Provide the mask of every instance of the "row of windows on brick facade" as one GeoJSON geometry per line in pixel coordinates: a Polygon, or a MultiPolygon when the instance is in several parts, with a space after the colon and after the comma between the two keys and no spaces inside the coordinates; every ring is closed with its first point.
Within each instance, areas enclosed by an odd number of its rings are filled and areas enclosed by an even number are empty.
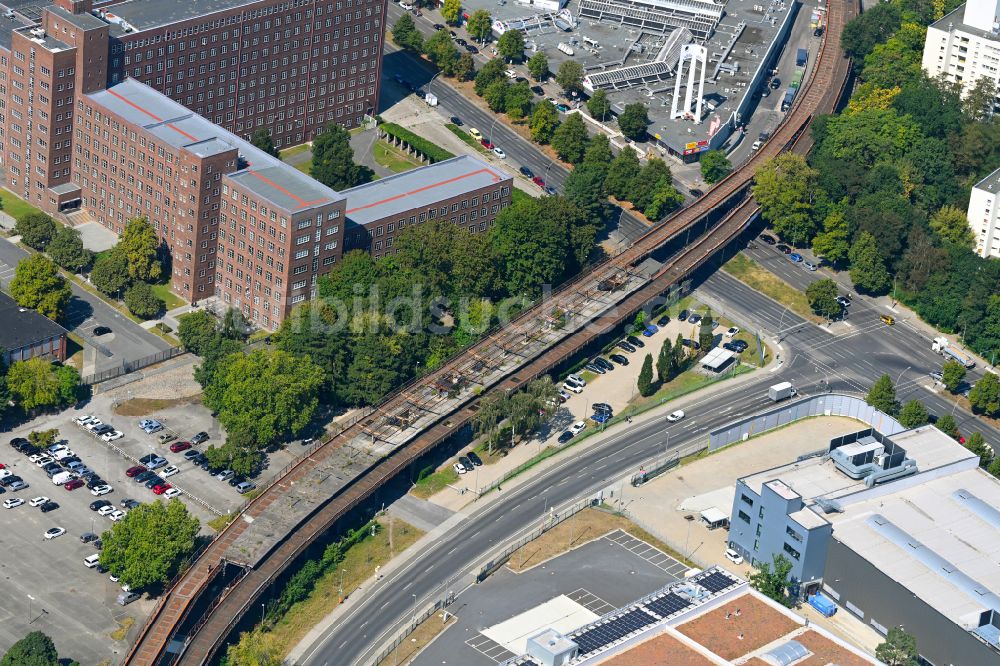
{"type": "MultiPolygon", "coordinates": [[[[413,224],[448,215],[449,211],[449,206],[443,206],[439,208],[430,208],[427,212],[409,216],[409,223],[413,224]]],[[[396,223],[388,223],[385,227],[377,225],[374,236],[381,236],[386,232],[391,233],[398,229],[403,229],[406,225],[406,218],[400,218],[396,223]]],[[[479,206],[479,198],[474,196],[471,200],[467,199],[460,202],[452,203],[450,207],[450,212],[454,213],[461,209],[479,206]]],[[[483,194],[483,203],[491,199],[498,200],[503,196],[509,196],[510,188],[506,186],[491,193],[483,194]]],[[[463,214],[457,218],[451,218],[451,222],[465,223],[467,217],[463,214]]],[[[476,211],[472,210],[469,215],[471,220],[476,220],[476,211]]],[[[487,209],[483,208],[479,213],[484,218],[487,214],[487,209]]],[[[494,214],[498,211],[499,207],[495,205],[490,209],[494,214]]]]}

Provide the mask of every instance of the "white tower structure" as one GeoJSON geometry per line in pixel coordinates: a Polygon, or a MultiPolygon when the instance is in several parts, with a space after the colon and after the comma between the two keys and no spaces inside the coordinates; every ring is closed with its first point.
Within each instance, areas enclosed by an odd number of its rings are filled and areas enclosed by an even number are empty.
{"type": "Polygon", "coordinates": [[[682,50],[677,69],[671,114],[672,118],[688,117],[696,123],[700,123],[702,118],[703,98],[707,63],[707,47],[694,44],[685,44],[682,50]],[[680,89],[686,64],[688,68],[684,105],[682,109],[677,108],[680,97],[680,89]],[[697,92],[694,101],[692,97],[695,90],[697,82],[697,92]],[[700,64],[700,77],[698,74],[700,64]],[[695,108],[691,107],[693,102],[695,108]]]}

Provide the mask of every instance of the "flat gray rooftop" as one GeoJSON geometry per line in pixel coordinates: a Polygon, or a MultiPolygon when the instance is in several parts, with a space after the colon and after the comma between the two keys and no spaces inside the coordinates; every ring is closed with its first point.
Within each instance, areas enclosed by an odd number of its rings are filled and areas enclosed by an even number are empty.
{"type": "Polygon", "coordinates": [[[996,41],[1000,41],[1000,34],[980,29],[964,23],[965,8],[967,3],[964,3],[951,12],[929,26],[947,32],[952,28],[954,28],[975,35],[981,38],[996,41]]]}
{"type": "Polygon", "coordinates": [[[90,13],[73,14],[58,6],[52,5],[47,8],[56,16],[84,30],[89,30],[99,28],[108,24],[90,13]]]}
{"type": "MultiPolygon", "coordinates": [[[[182,2],[167,0],[130,0],[121,4],[112,5],[105,8],[106,11],[122,18],[138,31],[164,26],[191,19],[203,17],[209,19],[211,14],[251,4],[257,0],[186,0],[182,2]]],[[[119,26],[113,26],[112,31],[117,35],[125,34],[119,26]]]]}
{"type": "Polygon", "coordinates": [[[228,176],[248,189],[258,194],[274,206],[290,212],[343,199],[341,195],[292,167],[269,155],[162,94],[133,79],[127,79],[111,88],[87,95],[93,102],[129,122],[142,127],[162,141],[177,148],[182,148],[202,157],[236,149],[248,164],[246,168],[228,176]]]}
{"type": "Polygon", "coordinates": [[[461,195],[472,190],[490,186],[511,179],[510,175],[472,156],[464,155],[433,164],[397,174],[343,191],[347,199],[347,216],[356,223],[363,225],[412,210],[427,207],[446,199],[461,195]]]}
{"type": "Polygon", "coordinates": [[[975,187],[977,189],[989,192],[995,195],[1000,193],[1000,169],[997,169],[977,183],[975,187]]]}

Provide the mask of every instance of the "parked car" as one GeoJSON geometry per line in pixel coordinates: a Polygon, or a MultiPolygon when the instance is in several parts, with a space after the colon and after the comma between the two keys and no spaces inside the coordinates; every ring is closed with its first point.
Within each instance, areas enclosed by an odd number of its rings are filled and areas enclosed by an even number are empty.
{"type": "Polygon", "coordinates": [[[659,327],[665,327],[670,321],[670,317],[667,315],[663,315],[656,322],[659,327]]]}
{"type": "Polygon", "coordinates": [[[175,453],[184,451],[189,449],[192,447],[192,443],[187,441],[178,441],[173,443],[169,446],[169,450],[175,453]]]}
{"type": "Polygon", "coordinates": [[[110,485],[106,484],[102,484],[95,487],[91,490],[91,494],[95,496],[100,496],[111,493],[113,489],[110,485]]]}
{"type": "Polygon", "coordinates": [[[541,177],[535,176],[530,180],[536,185],[543,188],[545,187],[545,182],[541,177]]]}
{"type": "Polygon", "coordinates": [[[481,141],[483,138],[483,136],[479,130],[473,127],[469,129],[469,134],[478,141],[481,141]]]}
{"type": "Polygon", "coordinates": [[[146,467],[141,465],[137,465],[131,467],[127,469],[125,473],[128,478],[133,478],[147,471],[146,467]]]}
{"type": "Polygon", "coordinates": [[[493,151],[494,155],[501,159],[506,159],[506,154],[505,152],[502,148],[494,146],[493,151]]]}
{"type": "Polygon", "coordinates": [[[629,360],[624,355],[618,354],[612,354],[610,357],[611,360],[620,365],[625,366],[629,365],[629,360]]]}
{"type": "Polygon", "coordinates": [[[166,483],[162,483],[154,485],[151,489],[155,495],[162,495],[168,490],[173,487],[166,483]]]}
{"type": "Polygon", "coordinates": [[[684,338],[682,341],[682,345],[693,349],[697,350],[701,348],[701,346],[699,342],[695,340],[684,338]]]}
{"type": "Polygon", "coordinates": [[[121,438],[124,436],[122,432],[116,430],[112,430],[101,435],[102,440],[109,443],[116,440],[121,438]]]}
{"type": "Polygon", "coordinates": [[[808,260],[803,262],[803,267],[810,271],[818,271],[818,265],[808,260]]]}
{"type": "Polygon", "coordinates": [[[202,443],[210,439],[209,435],[205,432],[198,432],[195,436],[191,438],[191,442],[194,446],[202,443]]]}
{"type": "Polygon", "coordinates": [[[250,481],[244,481],[236,485],[236,490],[241,494],[246,494],[256,489],[256,485],[250,481]]]}
{"type": "Polygon", "coordinates": [[[161,457],[157,457],[148,464],[148,470],[155,470],[161,467],[163,467],[169,464],[167,460],[161,457]]]}
{"type": "Polygon", "coordinates": [[[59,527],[54,527],[47,530],[43,535],[46,540],[49,540],[57,538],[65,534],[66,532],[65,528],[59,527]]]}
{"type": "Polygon", "coordinates": [[[102,508],[112,505],[111,501],[105,500],[99,500],[92,502],[89,506],[92,511],[98,511],[102,508]]]}
{"type": "Polygon", "coordinates": [[[158,437],[159,443],[165,443],[170,442],[176,439],[176,435],[169,433],[163,433],[158,437]]]}
{"type": "Polygon", "coordinates": [[[726,559],[733,563],[737,565],[743,564],[744,560],[741,555],[731,548],[727,548],[725,551],[725,555],[726,559]]]}
{"type": "Polygon", "coordinates": [[[803,257],[797,253],[790,253],[787,258],[794,263],[800,263],[804,261],[803,257]]]}
{"type": "Polygon", "coordinates": [[[565,382],[562,386],[563,389],[573,393],[578,393],[576,394],[582,393],[583,387],[572,384],[565,382]]]}
{"type": "Polygon", "coordinates": [[[606,413],[610,414],[613,413],[612,407],[606,403],[594,403],[593,408],[595,412],[602,413],[606,413]]]}
{"type": "Polygon", "coordinates": [[[733,326],[735,327],[730,327],[726,332],[725,330],[724,337],[731,338],[740,333],[740,328],[733,326]]]}
{"type": "Polygon", "coordinates": [[[165,479],[179,472],[179,468],[174,465],[169,465],[161,470],[161,474],[165,479]]]}
{"type": "Polygon", "coordinates": [[[164,497],[168,499],[172,499],[181,495],[183,492],[178,489],[173,487],[164,492],[164,497]]]}
{"type": "Polygon", "coordinates": [[[456,461],[453,465],[453,470],[460,475],[464,474],[468,471],[462,463],[456,461]]]}
{"type": "Polygon", "coordinates": [[[593,362],[603,368],[607,371],[611,371],[615,369],[615,366],[611,362],[606,359],[602,357],[596,357],[593,362]]]}
{"type": "Polygon", "coordinates": [[[610,420],[611,416],[610,414],[602,412],[595,412],[590,418],[598,424],[602,424],[610,420]]]}
{"type": "Polygon", "coordinates": [[[96,417],[88,414],[84,414],[73,419],[74,423],[79,426],[84,426],[88,424],[92,420],[96,417]]]}
{"type": "Polygon", "coordinates": [[[775,246],[777,250],[785,254],[790,254],[792,253],[792,249],[788,246],[784,244],[779,244],[775,246]]]}
{"type": "Polygon", "coordinates": [[[67,491],[71,491],[84,486],[85,482],[80,479],[73,479],[65,484],[64,487],[67,491]]]}
{"type": "Polygon", "coordinates": [[[633,335],[626,336],[626,341],[630,344],[637,348],[642,348],[646,345],[641,339],[633,335]]]}
{"type": "Polygon", "coordinates": [[[648,324],[642,332],[643,337],[651,337],[660,330],[658,328],[655,324],[648,324]]]}
{"type": "Polygon", "coordinates": [[[474,466],[478,467],[484,465],[481,459],[475,452],[470,450],[466,455],[471,462],[472,462],[474,466]]]}
{"type": "Polygon", "coordinates": [[[522,166],[518,169],[520,173],[527,178],[533,178],[534,174],[530,168],[526,166],[522,166]]]}
{"type": "Polygon", "coordinates": [[[748,345],[745,341],[739,340],[735,340],[722,344],[723,348],[734,352],[735,353],[741,353],[747,349],[748,345]]]}
{"type": "Polygon", "coordinates": [[[603,375],[607,371],[602,367],[598,366],[592,362],[585,365],[585,369],[595,373],[603,375]]]}
{"type": "Polygon", "coordinates": [[[59,504],[53,501],[49,501],[42,504],[39,508],[41,513],[47,513],[56,510],[61,506],[59,504]]]}
{"type": "Polygon", "coordinates": [[[215,475],[215,478],[221,481],[228,481],[236,473],[231,470],[226,469],[215,475]]]}
{"type": "Polygon", "coordinates": [[[777,242],[775,238],[767,234],[762,234],[757,238],[763,243],[774,246],[777,242]]]}
{"type": "Polygon", "coordinates": [[[616,343],[616,346],[626,351],[627,352],[631,353],[636,351],[636,347],[624,340],[623,340],[616,343]]]}
{"type": "Polygon", "coordinates": [[[192,461],[202,455],[198,450],[192,449],[188,449],[182,456],[187,460],[192,461]]]}
{"type": "Polygon", "coordinates": [[[561,433],[557,439],[558,444],[564,444],[569,441],[574,437],[574,433],[568,430],[561,433]]]}
{"type": "Polygon", "coordinates": [[[568,431],[573,433],[574,436],[579,433],[586,429],[586,423],[583,421],[577,421],[569,427],[568,431]]]}
{"type": "Polygon", "coordinates": [[[667,416],[667,422],[677,422],[681,420],[685,417],[685,412],[682,410],[676,410],[667,416]]]}
{"type": "Polygon", "coordinates": [[[839,295],[836,300],[844,308],[848,308],[851,304],[851,299],[843,295],[839,295]]]}
{"type": "Polygon", "coordinates": [[[24,504],[26,502],[21,498],[8,498],[3,501],[3,506],[7,509],[11,509],[15,508],[24,504]]]}
{"type": "Polygon", "coordinates": [[[689,311],[685,309],[680,312],[678,316],[678,320],[684,322],[682,321],[688,320],[687,319],[689,315],[689,311]]]}
{"type": "Polygon", "coordinates": [[[154,472],[149,470],[147,470],[140,473],[133,477],[133,481],[136,483],[143,484],[151,478],[156,476],[154,472]]]}

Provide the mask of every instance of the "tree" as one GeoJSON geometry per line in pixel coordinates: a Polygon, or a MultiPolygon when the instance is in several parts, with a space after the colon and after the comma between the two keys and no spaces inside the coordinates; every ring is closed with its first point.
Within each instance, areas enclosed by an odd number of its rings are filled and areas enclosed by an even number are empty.
{"type": "Polygon", "coordinates": [[[954,393],[962,383],[965,378],[967,371],[965,366],[957,361],[953,360],[948,360],[943,364],[942,371],[942,382],[949,391],[954,393]]]}
{"type": "Polygon", "coordinates": [[[1000,415],[1000,380],[994,373],[986,372],[981,379],[977,381],[969,393],[969,401],[974,411],[991,416],[1000,415]]]}
{"type": "MultiPolygon", "coordinates": [[[[595,237],[604,215],[607,195],[603,184],[605,171],[598,166],[584,162],[572,168],[564,183],[564,196],[580,210],[594,227],[593,232],[595,237]]],[[[589,243],[584,243],[584,258],[589,254],[593,244],[593,237],[589,243]]]]}
{"type": "Polygon", "coordinates": [[[649,220],[654,221],[659,220],[682,205],[684,198],[670,182],[661,181],[654,190],[651,199],[642,212],[649,220]]]}
{"type": "Polygon", "coordinates": [[[264,448],[300,433],[312,419],[318,405],[318,392],[324,380],[322,369],[306,357],[297,357],[280,350],[270,351],[257,349],[249,354],[233,354],[220,361],[211,382],[206,386],[203,399],[206,406],[218,413],[218,420],[230,435],[238,434],[264,448]]]}
{"type": "Polygon", "coordinates": [[[841,314],[842,308],[837,299],[839,293],[836,283],[831,279],[824,278],[811,283],[807,288],[805,293],[813,312],[829,319],[833,319],[841,314]]]}
{"type": "Polygon", "coordinates": [[[973,432],[967,439],[964,445],[969,451],[979,456],[980,460],[980,467],[987,468],[990,464],[994,456],[992,448],[985,441],[983,435],[979,432],[973,432]]]}
{"type": "Polygon", "coordinates": [[[572,60],[567,60],[562,63],[557,71],[556,78],[557,83],[566,93],[570,93],[574,92],[578,93],[582,90],[583,68],[581,64],[572,60]]]}
{"type": "Polygon", "coordinates": [[[59,428],[52,428],[41,431],[31,431],[28,435],[27,440],[33,445],[41,449],[46,449],[56,443],[59,435],[59,428]]]}
{"type": "Polygon", "coordinates": [[[665,383],[671,379],[673,375],[674,365],[674,358],[672,345],[669,339],[665,339],[662,346],[656,361],[656,368],[658,380],[661,384],[665,383]]]}
{"type": "Polygon", "coordinates": [[[973,87],[967,93],[962,104],[962,111],[966,119],[975,122],[985,121],[993,116],[998,90],[997,83],[989,77],[981,76],[975,80],[973,87]]]}
{"type": "Polygon", "coordinates": [[[491,110],[495,113],[500,113],[506,110],[506,95],[511,86],[506,78],[501,78],[492,82],[485,91],[483,98],[491,110]]]}
{"type": "Polygon", "coordinates": [[[492,19],[489,13],[483,9],[476,9],[470,16],[466,24],[466,28],[470,35],[477,41],[484,44],[492,35],[492,19]]]}
{"type": "Polygon", "coordinates": [[[373,174],[370,169],[355,163],[353,150],[350,145],[350,138],[346,129],[338,124],[331,124],[313,140],[313,157],[311,176],[320,182],[335,190],[346,189],[370,181],[373,174]]]}
{"type": "Polygon", "coordinates": [[[57,224],[51,217],[43,213],[28,213],[17,220],[14,233],[20,236],[23,243],[38,251],[44,251],[56,233],[57,224]]]}
{"type": "Polygon", "coordinates": [[[497,42],[497,49],[500,56],[509,62],[519,61],[523,59],[525,44],[524,35],[520,30],[514,29],[507,29],[500,37],[497,42]]]}
{"type": "Polygon", "coordinates": [[[645,139],[649,122],[646,105],[640,102],[636,102],[627,105],[619,116],[618,121],[619,129],[627,138],[638,141],[645,139]]]}
{"type": "Polygon", "coordinates": [[[169,582],[194,551],[199,527],[199,520],[189,514],[185,504],[179,500],[173,499],[165,503],[161,501],[143,503],[129,511],[125,517],[102,535],[104,547],[100,554],[100,564],[119,577],[122,583],[136,589],[159,583],[164,584],[169,582]]]}
{"type": "Polygon", "coordinates": [[[823,224],[823,230],[814,237],[812,244],[812,250],[818,256],[834,265],[848,260],[850,245],[850,227],[842,211],[834,210],[827,215],[823,224]]]}
{"type": "Polygon", "coordinates": [[[412,17],[409,13],[404,13],[394,24],[392,28],[392,39],[401,48],[418,53],[422,52],[423,48],[423,40],[422,36],[418,30],[412,17]]]}
{"type": "Polygon", "coordinates": [[[899,29],[901,22],[900,10],[896,4],[884,3],[872,7],[871,11],[867,11],[851,20],[844,28],[841,38],[841,45],[848,55],[858,63],[862,63],[864,59],[874,48],[877,44],[886,41],[899,29]]]}
{"type": "Polygon", "coordinates": [[[572,164],[577,164],[582,160],[587,147],[588,135],[586,127],[582,118],[579,113],[571,113],[567,118],[555,131],[552,138],[552,145],[560,158],[572,164]]]}
{"type": "Polygon", "coordinates": [[[454,77],[461,81],[466,81],[473,80],[476,74],[475,64],[471,54],[467,52],[462,52],[459,56],[457,62],[454,67],[454,77]]]}
{"type": "Polygon", "coordinates": [[[207,310],[199,310],[180,316],[177,333],[181,342],[187,350],[199,356],[203,356],[216,342],[220,335],[216,318],[207,310]]]}
{"type": "Polygon", "coordinates": [[[251,136],[250,143],[257,148],[270,155],[277,158],[280,157],[280,152],[274,145],[270,129],[263,127],[258,127],[251,136]]]}
{"type": "Polygon", "coordinates": [[[13,363],[7,371],[7,388],[13,401],[26,411],[43,408],[64,406],[73,403],[80,376],[74,367],[67,366],[58,366],[47,360],[37,357],[27,360],[13,363]]]}
{"type": "Polygon", "coordinates": [[[812,201],[819,173],[808,165],[803,157],[791,152],[785,152],[762,164],[755,174],[755,182],[752,189],[753,195],[760,206],[763,217],[773,226],[775,232],[783,239],[797,246],[807,245],[815,234],[816,226],[812,218],[813,205],[812,201]]]}
{"type": "Polygon", "coordinates": [[[918,400],[914,399],[906,403],[901,409],[897,418],[902,425],[906,428],[916,428],[925,425],[929,422],[929,415],[924,405],[918,400]]]}
{"type": "Polygon", "coordinates": [[[586,103],[589,112],[593,118],[605,121],[611,110],[610,102],[608,101],[607,92],[603,89],[597,89],[586,103]]]}
{"type": "Polygon", "coordinates": [[[461,21],[461,4],[460,0],[444,0],[441,9],[441,14],[445,21],[450,25],[460,25],[461,21]]]}
{"type": "Polygon", "coordinates": [[[165,302],[156,295],[149,284],[144,282],[137,282],[125,292],[124,302],[126,306],[132,314],[142,319],[150,319],[160,314],[165,309],[165,302]]]}
{"type": "Polygon", "coordinates": [[[750,585],[759,592],[781,604],[790,607],[794,601],[786,594],[788,579],[793,564],[783,554],[777,553],[772,556],[772,563],[761,562],[756,570],[750,574],[749,579],[750,585]]]}
{"type": "Polygon", "coordinates": [[[537,51],[527,62],[527,68],[536,81],[542,81],[549,76],[549,62],[543,51],[537,51]]]}
{"type": "Polygon", "coordinates": [[[424,50],[429,58],[444,74],[449,76],[453,74],[457,66],[459,56],[457,48],[448,31],[444,29],[440,29],[424,42],[424,50]]]}
{"type": "Polygon", "coordinates": [[[126,225],[113,252],[118,253],[125,257],[128,267],[128,273],[132,279],[150,282],[157,280],[162,276],[163,267],[160,258],[160,251],[161,243],[151,223],[143,216],[129,221],[126,225]]]}
{"type": "Polygon", "coordinates": [[[1000,457],[994,457],[987,468],[988,473],[996,478],[1000,478],[1000,457]]]}
{"type": "Polygon", "coordinates": [[[683,343],[684,339],[682,332],[678,334],[673,346],[673,375],[675,376],[684,370],[687,362],[687,352],[683,343]]]}
{"type": "Polygon", "coordinates": [[[896,397],[896,391],[891,379],[888,375],[884,374],[873,384],[866,397],[866,403],[888,415],[894,415],[898,413],[899,409],[899,404],[896,397]]]}
{"type": "Polygon", "coordinates": [[[98,290],[107,295],[114,295],[127,288],[132,281],[128,269],[127,259],[121,254],[112,251],[98,256],[90,273],[90,281],[98,290]]]}
{"type": "Polygon", "coordinates": [[[491,59],[476,73],[474,88],[476,94],[483,97],[490,86],[496,81],[505,79],[504,69],[504,65],[502,61],[498,59],[491,59]]]}
{"type": "Polygon", "coordinates": [[[90,264],[93,258],[93,252],[84,248],[81,237],[80,232],[75,229],[66,226],[60,225],[46,249],[50,257],[61,267],[72,272],[78,272],[90,264]]]}
{"type": "Polygon", "coordinates": [[[637,385],[639,393],[644,397],[651,396],[655,389],[653,383],[653,367],[652,354],[646,353],[638,378],[637,385]]]}
{"type": "Polygon", "coordinates": [[[628,199],[640,210],[644,212],[652,203],[656,194],[665,187],[672,187],[672,175],[669,166],[662,160],[658,158],[650,158],[637,175],[629,185],[628,199]]]}
{"type": "Polygon", "coordinates": [[[60,275],[54,262],[44,255],[34,254],[18,262],[15,271],[15,275],[8,285],[8,291],[20,306],[33,309],[53,320],[57,320],[61,318],[72,296],[68,282],[60,275]]]}
{"type": "Polygon", "coordinates": [[[55,646],[51,638],[42,632],[34,630],[13,644],[0,661],[0,666],[59,666],[59,657],[55,646]]]}
{"type": "Polygon", "coordinates": [[[863,231],[858,236],[848,253],[851,263],[849,274],[856,288],[874,294],[884,294],[888,289],[891,283],[884,261],[878,250],[874,236],[867,231],[863,231]]]}
{"type": "Polygon", "coordinates": [[[931,228],[939,237],[948,242],[971,249],[975,246],[975,237],[970,227],[966,212],[954,206],[944,206],[931,216],[929,222],[931,228]]]}
{"type": "Polygon", "coordinates": [[[938,418],[935,426],[944,433],[953,438],[957,439],[959,435],[958,424],[952,415],[947,414],[938,418]]]}
{"type": "Polygon", "coordinates": [[[702,177],[709,184],[716,183],[732,171],[732,165],[722,150],[710,150],[702,153],[700,160],[702,177]]]}
{"type": "Polygon", "coordinates": [[[519,120],[525,117],[530,111],[533,94],[527,81],[523,81],[512,84],[507,91],[504,100],[504,109],[509,117],[514,120],[519,120]]]}
{"type": "Polygon", "coordinates": [[[702,351],[706,352],[711,349],[714,345],[715,338],[713,333],[714,327],[714,317],[711,310],[706,310],[699,326],[699,344],[702,351]]]}
{"type": "Polygon", "coordinates": [[[547,144],[551,140],[553,135],[560,123],[558,114],[553,105],[548,100],[543,100],[536,105],[529,122],[529,126],[532,139],[541,144],[547,144]]]}
{"type": "Polygon", "coordinates": [[[589,142],[584,158],[583,163],[589,165],[597,166],[604,170],[605,175],[610,164],[613,160],[614,156],[611,150],[609,138],[603,133],[598,133],[589,142]]]}
{"type": "Polygon", "coordinates": [[[513,295],[538,294],[544,284],[554,284],[562,280],[568,261],[568,232],[553,215],[548,215],[542,200],[531,199],[519,201],[500,211],[489,234],[493,255],[507,292],[513,295]]]}
{"type": "Polygon", "coordinates": [[[226,658],[227,666],[280,666],[283,662],[281,646],[277,644],[274,634],[259,629],[241,633],[239,643],[227,647],[226,658]]]}
{"type": "MultiPolygon", "coordinates": [[[[888,666],[917,666],[917,645],[915,637],[907,633],[900,627],[889,628],[885,641],[877,646],[875,652],[876,658],[888,666]]],[[[886,5],[876,5],[875,7],[881,7],[886,5]]]]}
{"type": "Polygon", "coordinates": [[[625,146],[609,165],[605,185],[609,193],[621,202],[630,199],[632,184],[642,169],[636,151],[630,146],[625,146]]]}

